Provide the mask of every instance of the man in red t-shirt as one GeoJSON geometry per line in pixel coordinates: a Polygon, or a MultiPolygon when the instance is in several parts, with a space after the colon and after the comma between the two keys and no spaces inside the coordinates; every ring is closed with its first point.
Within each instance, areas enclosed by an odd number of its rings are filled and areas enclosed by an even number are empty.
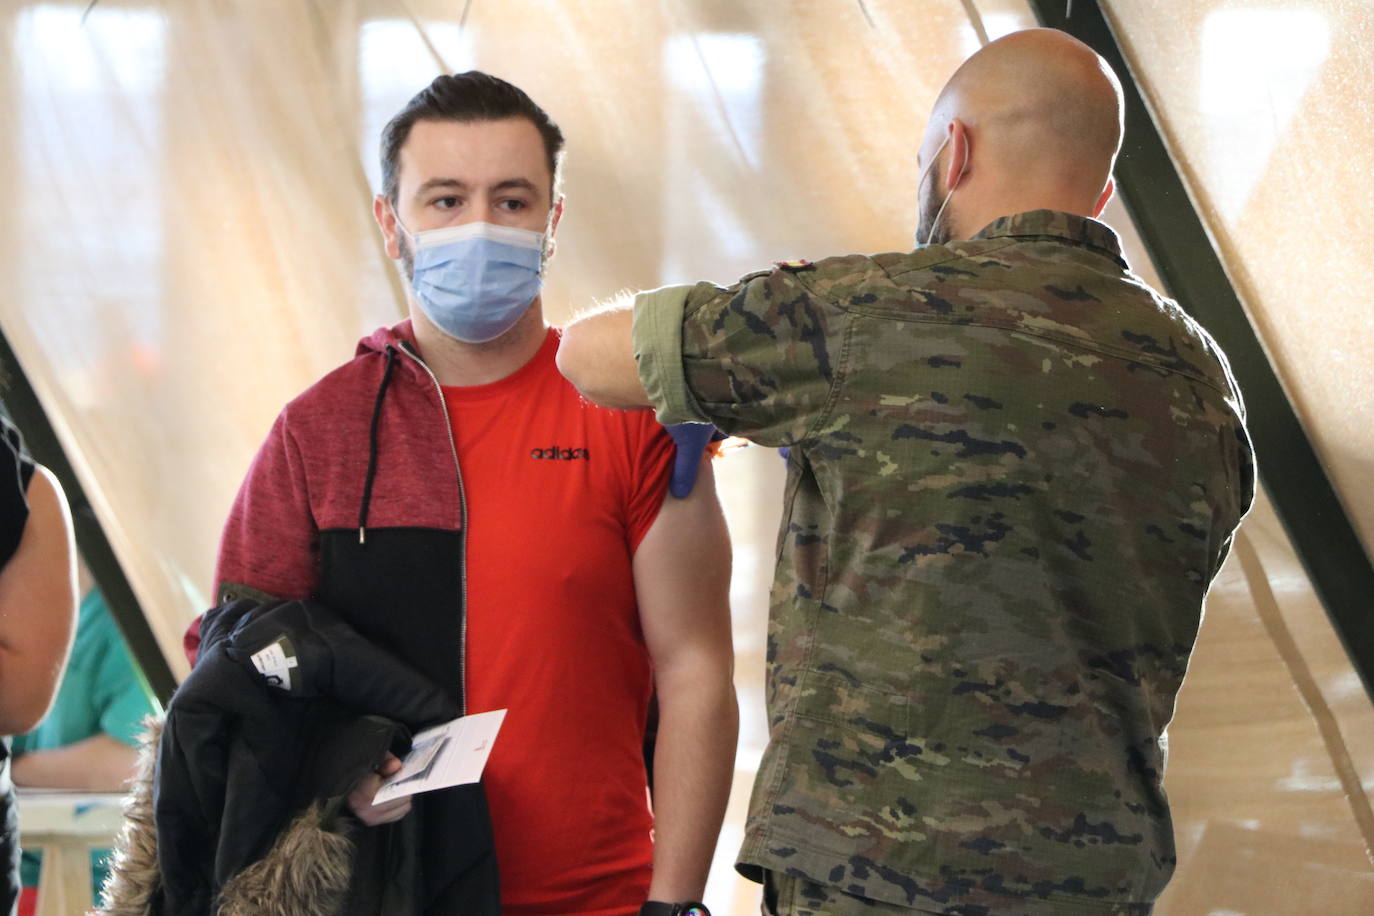
{"type": "MultiPolygon", "coordinates": [[[[402,262],[409,283],[410,320],[362,340],[355,357],[285,407],[241,488],[224,533],[216,576],[217,597],[259,594],[345,605],[351,624],[450,688],[468,713],[509,709],[483,778],[504,913],[609,916],[686,912],[702,895],[733,772],[737,724],[728,605],[729,545],[708,467],[686,499],[665,498],[675,447],[649,411],[609,411],[584,402],[554,368],[558,334],[544,323],[538,290],[563,208],[557,177],[563,139],[557,126],[520,89],[484,73],[439,77],[392,120],[382,136],[384,187],[373,203],[389,256],[402,262]],[[659,712],[651,815],[642,747],[648,706],[656,692],[659,712]]],[[[392,757],[348,798],[357,818],[376,831],[407,817],[412,799],[370,805],[380,779],[400,766],[392,757]]],[[[421,848],[416,912],[445,912],[455,898],[436,884],[428,847],[421,848]]]]}

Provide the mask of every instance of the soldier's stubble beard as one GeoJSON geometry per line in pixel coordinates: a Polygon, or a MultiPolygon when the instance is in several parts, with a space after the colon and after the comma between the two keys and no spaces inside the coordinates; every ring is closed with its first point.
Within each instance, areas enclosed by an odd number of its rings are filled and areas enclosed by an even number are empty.
{"type": "Polygon", "coordinates": [[[939,214],[940,209],[948,190],[942,177],[942,171],[937,158],[937,163],[932,169],[933,174],[928,184],[929,190],[919,201],[919,215],[916,239],[932,245],[942,245],[951,240],[949,227],[952,213],[953,200],[944,209],[944,214],[939,214]],[[938,213],[939,224],[935,225],[938,213]]]}

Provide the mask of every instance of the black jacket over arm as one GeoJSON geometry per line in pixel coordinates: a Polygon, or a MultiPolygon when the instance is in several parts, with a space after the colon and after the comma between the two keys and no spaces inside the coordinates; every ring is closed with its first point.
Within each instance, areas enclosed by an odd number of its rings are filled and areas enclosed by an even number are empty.
{"type": "MultiPolygon", "coordinates": [[[[343,803],[355,783],[377,766],[387,751],[407,751],[412,731],[457,717],[460,707],[446,691],[358,633],[318,602],[237,600],[206,614],[198,663],[171,700],[157,753],[151,811],[157,842],[154,884],[137,878],[131,839],[122,835],[114,874],[106,889],[105,912],[165,914],[269,914],[416,913],[431,911],[420,901],[417,846],[424,806],[397,824],[370,829],[357,824],[343,803]],[[253,655],[274,646],[289,665],[260,671],[253,655]]],[[[460,911],[480,915],[498,913],[497,885],[484,802],[476,806],[480,829],[470,830],[465,867],[477,871],[454,883],[468,890],[460,911]]],[[[459,794],[468,810],[478,786],[429,794],[459,794]]]]}

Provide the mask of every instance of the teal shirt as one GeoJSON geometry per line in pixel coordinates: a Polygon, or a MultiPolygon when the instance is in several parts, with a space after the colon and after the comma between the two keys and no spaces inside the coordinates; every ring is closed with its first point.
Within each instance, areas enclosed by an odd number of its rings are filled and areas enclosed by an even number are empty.
{"type": "Polygon", "coordinates": [[[98,590],[91,590],[81,603],[77,631],[68,667],[52,709],[36,729],[13,739],[14,754],[65,746],[103,732],[131,746],[136,746],[143,718],[155,710],[144,689],[126,646],[98,590]]]}
{"type": "MultiPolygon", "coordinates": [[[[53,749],[103,733],[136,747],[144,718],[155,710],[142,685],[127,648],[99,591],[92,589],[82,601],[71,657],[57,696],[48,716],[31,732],[13,738],[13,753],[53,749]]],[[[92,850],[92,892],[97,898],[104,879],[107,849],[92,850]]],[[[36,887],[39,879],[40,857],[25,849],[22,872],[23,886],[36,887]]]]}

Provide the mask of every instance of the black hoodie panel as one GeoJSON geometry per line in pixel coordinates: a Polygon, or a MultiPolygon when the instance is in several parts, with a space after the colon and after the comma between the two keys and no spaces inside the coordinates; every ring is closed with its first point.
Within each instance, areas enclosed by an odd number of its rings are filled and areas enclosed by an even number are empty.
{"type": "MultiPolygon", "coordinates": [[[[395,527],[367,529],[365,542],[361,544],[358,529],[328,529],[320,532],[321,573],[320,600],[371,642],[394,653],[420,673],[444,687],[461,707],[463,699],[463,532],[395,527]]],[[[420,829],[420,912],[427,914],[498,912],[498,885],[491,826],[485,795],[480,786],[464,786],[422,794],[414,798],[420,829]]],[[[386,831],[373,831],[372,841],[386,843],[386,831]]]]}
{"type": "Polygon", "coordinates": [[[458,705],[463,706],[461,674],[464,606],[463,585],[463,532],[420,528],[367,528],[365,543],[359,544],[359,529],[327,529],[320,532],[321,578],[318,598],[369,641],[392,652],[429,679],[445,687],[458,705]]]}

